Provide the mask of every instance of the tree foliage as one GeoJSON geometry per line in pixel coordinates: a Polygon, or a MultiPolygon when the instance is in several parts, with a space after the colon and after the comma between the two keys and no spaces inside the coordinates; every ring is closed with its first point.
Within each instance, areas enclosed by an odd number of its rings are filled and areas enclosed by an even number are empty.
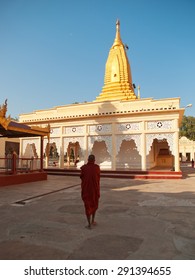
{"type": "Polygon", "coordinates": [[[191,116],[185,116],[184,114],[182,121],[182,123],[180,129],[180,137],[184,136],[191,140],[194,140],[195,142],[195,117],[191,116]]]}

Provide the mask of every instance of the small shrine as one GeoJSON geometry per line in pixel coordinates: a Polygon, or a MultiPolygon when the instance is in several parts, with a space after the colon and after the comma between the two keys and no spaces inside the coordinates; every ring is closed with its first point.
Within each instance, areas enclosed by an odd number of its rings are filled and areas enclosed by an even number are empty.
{"type": "Polygon", "coordinates": [[[45,136],[49,141],[50,131],[50,127],[48,126],[44,128],[43,127],[33,126],[28,125],[17,122],[9,117],[11,116],[6,117],[7,107],[7,98],[4,103],[0,108],[0,138],[24,138],[28,137],[29,140],[32,137],[38,137],[39,139],[40,157],[32,157],[30,158],[26,157],[22,157],[15,152],[17,151],[11,151],[7,154],[0,158],[0,186],[3,186],[28,182],[47,179],[47,174],[43,170],[43,140],[45,136]]]}

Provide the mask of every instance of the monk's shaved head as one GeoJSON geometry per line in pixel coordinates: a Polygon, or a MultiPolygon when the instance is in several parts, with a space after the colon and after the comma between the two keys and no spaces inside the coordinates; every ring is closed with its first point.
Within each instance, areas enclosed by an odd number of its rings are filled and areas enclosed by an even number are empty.
{"type": "Polygon", "coordinates": [[[90,156],[89,154],[88,161],[95,161],[95,157],[92,153],[90,156]]]}

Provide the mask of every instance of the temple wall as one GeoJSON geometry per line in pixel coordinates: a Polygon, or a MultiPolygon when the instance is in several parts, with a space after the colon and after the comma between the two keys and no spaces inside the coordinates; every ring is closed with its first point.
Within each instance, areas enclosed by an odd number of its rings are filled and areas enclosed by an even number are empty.
{"type": "MultiPolygon", "coordinates": [[[[148,130],[154,132],[148,136],[153,136],[149,138],[150,142],[146,150],[148,151],[147,158],[147,168],[153,168],[157,162],[156,156],[161,148],[165,148],[163,142],[156,148],[153,144],[155,137],[160,138],[168,137],[167,130],[172,131],[173,127],[173,124],[171,120],[158,122],[145,121],[127,122],[127,119],[124,119],[124,122],[115,122],[118,120],[109,119],[110,123],[103,123],[91,124],[81,121],[80,125],[76,124],[73,122],[66,124],[64,123],[51,125],[50,145],[55,144],[55,146],[59,155],[59,166],[63,167],[63,159],[65,154],[66,154],[69,143],[79,143],[79,151],[80,163],[78,166],[86,161],[88,154],[93,153],[96,155],[96,162],[100,165],[102,169],[113,169],[113,162],[112,157],[115,156],[115,168],[120,169],[142,169],[141,156],[141,136],[144,132],[146,136],[148,130]],[[113,155],[113,144],[115,147],[115,155],[113,155]],[[144,126],[146,129],[142,130],[144,126]],[[162,130],[163,133],[159,134],[162,130]]],[[[32,139],[22,139],[22,155],[28,157],[34,156],[32,145],[34,144],[39,157],[39,148],[40,144],[37,138],[32,139]]],[[[44,141],[44,151],[46,151],[46,147],[48,142],[46,138],[44,141]]]]}
{"type": "Polygon", "coordinates": [[[0,157],[4,157],[5,155],[5,147],[6,141],[15,143],[19,143],[20,141],[20,140],[16,138],[17,139],[13,138],[9,138],[3,137],[4,138],[0,138],[0,157]]]}
{"type": "Polygon", "coordinates": [[[3,138],[1,139],[0,140],[0,157],[4,157],[5,155],[5,139],[3,138]]]}
{"type": "Polygon", "coordinates": [[[28,114],[23,114],[19,116],[20,122],[30,123],[57,122],[63,120],[68,121],[68,120],[72,121],[72,119],[81,121],[81,118],[88,118],[92,117],[97,118],[105,115],[106,117],[113,114],[117,115],[119,114],[124,116],[130,113],[135,113],[137,119],[139,113],[152,112],[154,121],[156,117],[154,113],[164,112],[169,113],[166,115],[170,116],[171,110],[179,109],[179,98],[169,98],[165,99],[155,100],[149,98],[147,99],[142,99],[131,101],[132,100],[124,101],[118,101],[96,102],[90,102],[74,104],[63,106],[55,107],[48,110],[38,110],[28,114]]]}
{"type": "MultiPolygon", "coordinates": [[[[129,101],[98,102],[79,104],[57,107],[50,110],[46,110],[36,111],[31,114],[25,114],[20,116],[20,121],[28,121],[27,123],[33,122],[32,125],[38,124],[43,125],[50,123],[51,128],[50,141],[49,145],[54,147],[59,157],[56,159],[58,167],[65,168],[64,158],[66,155],[69,144],[78,142],[79,154],[79,161],[77,167],[86,162],[89,154],[94,153],[96,157],[96,161],[102,169],[140,169],[144,170],[152,168],[157,164],[157,156],[163,144],[158,144],[157,148],[153,143],[155,139],[160,143],[166,139],[169,151],[174,157],[177,153],[177,135],[179,131],[180,116],[179,107],[179,98],[174,99],[154,100],[148,99],[129,101]],[[54,116],[54,110],[56,115],[54,116]]],[[[32,144],[34,140],[23,139],[22,152],[24,154],[27,144],[32,144]]],[[[48,140],[44,138],[44,150],[46,153],[46,148],[48,144],[48,140]]],[[[38,142],[34,144],[38,153],[40,151],[38,142]]],[[[69,159],[65,160],[67,164],[69,159]]]]}

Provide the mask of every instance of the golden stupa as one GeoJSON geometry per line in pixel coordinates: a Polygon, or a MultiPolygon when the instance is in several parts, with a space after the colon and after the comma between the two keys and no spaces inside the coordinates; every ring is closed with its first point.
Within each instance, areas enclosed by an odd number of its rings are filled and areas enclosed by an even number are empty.
{"type": "Polygon", "coordinates": [[[116,34],[114,42],[110,50],[106,64],[105,70],[104,85],[102,91],[98,97],[96,97],[96,101],[124,100],[133,100],[137,98],[134,92],[134,88],[132,83],[132,79],[130,66],[126,52],[126,46],[122,42],[120,35],[120,23],[117,19],[116,26],[116,34]]]}

